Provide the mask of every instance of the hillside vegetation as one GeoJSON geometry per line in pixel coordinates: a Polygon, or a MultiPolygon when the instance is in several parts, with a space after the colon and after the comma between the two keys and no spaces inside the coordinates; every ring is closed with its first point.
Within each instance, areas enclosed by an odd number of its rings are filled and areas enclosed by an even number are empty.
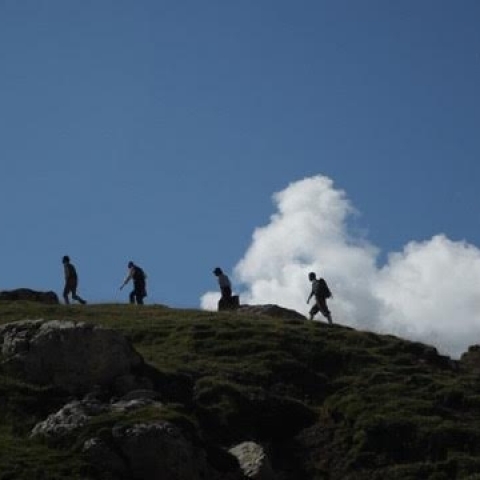
{"type": "MultiPolygon", "coordinates": [[[[226,313],[179,310],[158,306],[103,305],[71,306],[24,303],[0,303],[0,323],[29,319],[71,319],[99,324],[121,331],[150,365],[161,372],[166,378],[166,406],[161,415],[178,425],[189,437],[206,446],[211,456],[222,462],[221,452],[238,442],[253,440],[265,446],[278,479],[346,480],[423,479],[427,480],[480,479],[480,408],[480,383],[474,350],[458,362],[439,355],[432,347],[391,336],[362,332],[336,325],[330,327],[323,323],[226,313]]],[[[29,438],[31,427],[72,398],[60,389],[30,385],[0,373],[0,479],[41,479],[108,478],[90,468],[82,457],[80,446],[88,431],[81,432],[73,446],[51,445],[29,438]]],[[[126,422],[130,418],[101,418],[85,429],[101,428],[112,422],[126,422]]],[[[153,412],[146,410],[140,414],[148,417],[153,412]]]]}

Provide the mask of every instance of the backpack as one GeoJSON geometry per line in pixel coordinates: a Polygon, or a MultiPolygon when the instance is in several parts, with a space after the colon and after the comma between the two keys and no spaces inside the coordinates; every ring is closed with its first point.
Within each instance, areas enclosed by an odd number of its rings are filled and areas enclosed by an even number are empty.
{"type": "Polygon", "coordinates": [[[332,294],[326,282],[323,278],[320,278],[317,282],[315,294],[319,296],[324,298],[328,298],[332,297],[332,294]]]}
{"type": "Polygon", "coordinates": [[[134,282],[144,281],[145,279],[145,274],[142,268],[136,266],[134,267],[133,278],[134,282]]]}

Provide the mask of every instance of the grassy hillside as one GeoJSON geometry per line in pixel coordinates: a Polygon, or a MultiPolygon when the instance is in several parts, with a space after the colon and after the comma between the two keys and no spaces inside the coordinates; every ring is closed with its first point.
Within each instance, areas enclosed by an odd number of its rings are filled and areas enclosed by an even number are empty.
{"type": "MultiPolygon", "coordinates": [[[[163,373],[169,402],[162,415],[177,423],[193,438],[217,449],[245,440],[255,440],[267,446],[280,479],[370,480],[391,479],[425,479],[429,480],[480,479],[480,431],[480,379],[474,371],[437,354],[433,348],[394,337],[361,332],[339,326],[330,327],[321,323],[228,313],[212,313],[193,310],[176,310],[158,306],[102,305],[75,306],[4,303],[0,306],[0,323],[26,319],[72,319],[86,321],[118,329],[127,336],[149,364],[163,373]]],[[[0,479],[69,479],[95,475],[84,463],[78,449],[54,448],[28,438],[30,427],[67,401],[62,391],[24,384],[13,378],[0,375],[0,479]]],[[[123,421],[116,418],[98,420],[102,422],[123,421]]]]}

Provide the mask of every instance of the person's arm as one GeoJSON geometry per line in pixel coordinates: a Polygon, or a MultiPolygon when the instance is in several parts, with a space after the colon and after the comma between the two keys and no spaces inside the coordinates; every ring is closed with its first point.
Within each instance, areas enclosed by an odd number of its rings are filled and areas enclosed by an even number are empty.
{"type": "Polygon", "coordinates": [[[314,284],[312,284],[312,289],[310,294],[309,295],[307,299],[307,304],[308,304],[315,292],[314,291],[314,284]]]}
{"type": "Polygon", "coordinates": [[[121,286],[120,285],[120,290],[132,279],[133,275],[133,268],[129,270],[129,272],[125,278],[121,286]]]}

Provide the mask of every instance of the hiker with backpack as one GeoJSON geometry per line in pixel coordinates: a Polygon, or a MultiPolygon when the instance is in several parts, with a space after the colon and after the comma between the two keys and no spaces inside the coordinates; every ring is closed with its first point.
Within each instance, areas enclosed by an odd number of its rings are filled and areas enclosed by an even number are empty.
{"type": "Polygon", "coordinates": [[[232,292],[231,283],[228,277],[222,270],[220,267],[216,267],[213,271],[213,274],[217,277],[219,286],[220,287],[221,297],[218,303],[218,310],[230,310],[238,308],[239,304],[239,299],[238,295],[232,296],[232,292]]]}
{"type": "Polygon", "coordinates": [[[129,261],[127,266],[128,266],[129,271],[124,281],[120,287],[120,291],[131,279],[133,282],[133,289],[129,295],[129,299],[131,304],[143,305],[143,299],[147,296],[146,287],[146,275],[141,267],[137,266],[133,261],[129,261]]]}
{"type": "Polygon", "coordinates": [[[309,313],[310,317],[308,318],[313,321],[314,316],[320,311],[324,317],[326,317],[330,325],[333,323],[331,313],[327,305],[327,298],[333,297],[332,296],[331,292],[325,280],[322,278],[317,279],[315,272],[311,272],[307,275],[312,284],[312,289],[310,294],[307,300],[307,305],[312,297],[312,295],[315,299],[315,303],[312,307],[309,313]]]}
{"type": "Polygon", "coordinates": [[[217,267],[213,270],[213,274],[217,277],[221,293],[221,298],[227,301],[231,299],[232,293],[231,284],[229,279],[227,275],[223,272],[221,268],[217,267]]]}
{"type": "Polygon", "coordinates": [[[74,266],[70,261],[70,257],[66,255],[62,257],[62,261],[64,268],[64,275],[65,283],[63,293],[63,297],[66,305],[70,303],[69,299],[69,295],[72,294],[72,299],[77,301],[82,304],[86,304],[86,301],[80,297],[77,293],[78,281],[78,277],[77,272],[74,266]]]}

